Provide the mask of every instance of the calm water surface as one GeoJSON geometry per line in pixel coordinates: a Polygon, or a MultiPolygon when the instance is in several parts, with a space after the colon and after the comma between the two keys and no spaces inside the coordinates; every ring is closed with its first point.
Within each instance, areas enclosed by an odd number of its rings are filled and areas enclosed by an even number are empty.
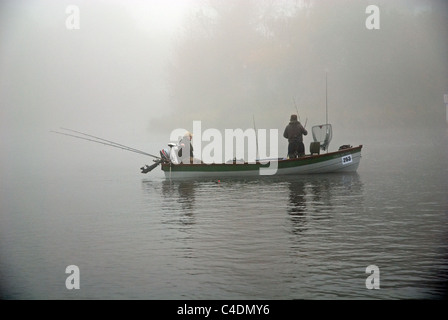
{"type": "Polygon", "coordinates": [[[3,298],[12,299],[437,299],[445,297],[448,272],[447,228],[448,224],[447,183],[448,179],[446,141],[441,144],[405,145],[400,152],[366,146],[358,173],[251,179],[230,179],[175,182],[164,179],[159,171],[143,176],[129,173],[129,168],[104,169],[93,161],[91,166],[76,170],[55,169],[52,173],[25,174],[16,168],[11,172],[2,171],[0,237],[0,273],[3,298]],[[80,270],[80,290],[67,290],[65,267],[76,264],[80,270]],[[380,269],[380,290],[366,289],[366,268],[374,264],[380,269]]]}

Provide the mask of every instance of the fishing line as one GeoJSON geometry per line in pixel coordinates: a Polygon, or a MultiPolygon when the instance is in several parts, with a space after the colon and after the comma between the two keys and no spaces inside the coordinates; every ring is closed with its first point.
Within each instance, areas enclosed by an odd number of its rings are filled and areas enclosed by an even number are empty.
{"type": "MultiPolygon", "coordinates": [[[[85,133],[71,129],[61,127],[62,130],[64,130],[76,133],[93,138],[99,140],[104,141],[110,144],[111,144],[124,148],[128,149],[130,151],[134,151],[138,153],[142,153],[142,152],[146,154],[146,153],[140,150],[133,148],[108,140],[95,136],[85,133]]],[[[159,158],[158,156],[157,158],[159,158]]]]}
{"type": "Polygon", "coordinates": [[[61,128],[62,129],[78,133],[87,136],[97,139],[97,140],[87,138],[67,133],[60,132],[56,131],[49,131],[58,134],[72,137],[101,144],[109,146],[128,151],[160,159],[161,158],[140,150],[133,148],[120,144],[104,139],[86,134],[84,133],[78,132],[74,130],[61,128]],[[103,141],[98,141],[101,140],[103,141]],[[106,142],[101,142],[104,141],[106,142]]]}

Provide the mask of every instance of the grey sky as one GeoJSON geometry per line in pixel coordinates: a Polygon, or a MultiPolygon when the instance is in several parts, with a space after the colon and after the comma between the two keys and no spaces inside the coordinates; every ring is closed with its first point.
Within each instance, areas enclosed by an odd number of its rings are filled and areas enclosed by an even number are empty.
{"type": "Polygon", "coordinates": [[[171,42],[175,35],[178,16],[173,17],[173,26],[167,29],[168,23],[159,18],[167,9],[159,4],[154,4],[144,12],[149,18],[146,23],[138,15],[137,1],[128,8],[125,1],[104,2],[100,1],[10,1],[2,4],[2,45],[0,50],[2,123],[3,130],[28,130],[34,128],[54,129],[62,125],[96,129],[108,127],[113,131],[144,130],[150,117],[164,113],[166,109],[166,85],[163,71],[171,42]],[[69,15],[64,11],[69,4],[78,4],[80,11],[80,30],[68,30],[64,24],[69,15]],[[155,16],[156,22],[150,22],[155,16]]]}
{"type": "MultiPolygon", "coordinates": [[[[335,140],[367,135],[366,128],[382,130],[396,124],[403,126],[412,122],[422,125],[444,125],[445,107],[442,95],[448,93],[447,64],[447,24],[438,22],[408,27],[416,34],[408,35],[402,25],[396,30],[394,17],[400,17],[400,13],[410,9],[415,15],[428,10],[446,11],[446,5],[440,1],[397,1],[386,7],[387,1],[378,1],[381,11],[381,30],[366,31],[364,23],[367,16],[363,9],[371,3],[329,1],[328,10],[308,17],[312,30],[300,29],[293,25],[285,25],[284,33],[309,45],[302,48],[300,56],[283,56],[282,61],[299,60],[301,69],[294,74],[283,73],[272,78],[272,88],[282,88],[272,95],[261,91],[250,81],[242,92],[230,88],[244,79],[251,65],[246,62],[240,65],[242,71],[233,71],[236,76],[223,82],[212,68],[204,68],[205,61],[214,62],[211,51],[200,51],[202,46],[213,48],[201,37],[196,48],[191,44],[192,32],[198,32],[198,17],[214,18],[209,4],[225,7],[233,2],[172,0],[168,1],[14,1],[2,1],[0,8],[0,124],[3,152],[10,155],[16,145],[37,150],[40,142],[48,149],[55,140],[47,133],[62,126],[96,134],[153,152],[146,147],[164,147],[172,130],[181,126],[191,130],[192,120],[203,120],[203,127],[230,128],[251,128],[254,114],[259,128],[277,128],[281,135],[291,113],[295,113],[293,98],[297,102],[302,118],[308,118],[308,128],[325,120],[325,70],[329,77],[330,122],[335,122],[335,140]],[[181,59],[185,43],[197,51],[197,64],[192,63],[193,72],[173,86],[172,79],[183,70],[173,68],[181,59]],[[67,30],[67,5],[77,5],[80,10],[80,30],[67,30]],[[414,51],[410,62],[406,55],[388,60],[388,55],[395,51],[406,52],[408,47],[414,51]],[[353,15],[353,3],[361,10],[354,20],[344,20],[344,14],[353,15]],[[352,34],[330,33],[336,22],[341,30],[351,30],[352,34]],[[189,100],[179,92],[186,87],[189,100]],[[206,86],[194,86],[205,78],[206,86]],[[421,48],[421,60],[415,57],[421,48]]],[[[244,12],[241,17],[232,17],[223,22],[222,30],[231,30],[228,42],[218,44],[230,51],[246,42],[235,26],[244,20],[244,12]]],[[[271,8],[271,13],[298,2],[263,1],[264,8],[271,8]],[[269,3],[277,5],[277,9],[270,7],[269,3]]]]}

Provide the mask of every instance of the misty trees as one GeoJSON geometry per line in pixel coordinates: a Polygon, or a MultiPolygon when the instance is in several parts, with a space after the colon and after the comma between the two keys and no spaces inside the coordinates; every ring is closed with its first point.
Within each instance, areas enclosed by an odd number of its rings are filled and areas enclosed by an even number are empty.
{"type": "Polygon", "coordinates": [[[227,2],[211,1],[209,6],[197,12],[191,20],[186,33],[186,39],[179,45],[176,59],[173,63],[171,71],[171,85],[173,102],[192,115],[200,111],[199,119],[206,117],[225,116],[243,101],[252,96],[251,90],[254,86],[250,69],[251,59],[263,39],[254,27],[255,23],[252,13],[255,6],[252,2],[239,1],[227,2]]]}
{"type": "Polygon", "coordinates": [[[331,105],[339,111],[333,115],[339,119],[353,118],[361,121],[366,117],[378,119],[384,118],[384,111],[391,117],[403,119],[403,111],[412,113],[421,112],[422,104],[434,111],[434,95],[443,96],[442,87],[446,82],[446,64],[442,65],[447,53],[447,45],[440,42],[445,16],[436,5],[422,7],[421,2],[408,6],[392,5],[386,1],[377,1],[381,12],[381,30],[370,30],[365,27],[367,1],[271,1],[211,0],[194,11],[186,26],[184,36],[177,48],[177,53],[169,70],[172,104],[177,112],[184,114],[188,121],[201,119],[210,121],[214,125],[230,117],[249,117],[252,113],[265,120],[282,121],[293,110],[292,98],[296,97],[301,109],[318,117],[324,107],[325,93],[325,71],[330,72],[331,105]],[[433,26],[434,21],[443,26],[433,26]]]}

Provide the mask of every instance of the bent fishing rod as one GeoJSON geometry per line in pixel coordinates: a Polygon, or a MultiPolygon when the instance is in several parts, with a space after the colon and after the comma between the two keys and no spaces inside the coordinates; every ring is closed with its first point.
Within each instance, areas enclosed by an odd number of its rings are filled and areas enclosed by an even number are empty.
{"type": "Polygon", "coordinates": [[[160,160],[161,158],[157,156],[153,155],[137,149],[130,147],[108,140],[95,136],[85,133],[70,129],[65,128],[61,128],[59,129],[75,133],[82,135],[82,136],[77,135],[63,132],[55,131],[50,131],[50,132],[71,137],[88,141],[94,142],[100,144],[105,145],[132,152],[152,157],[160,160]],[[88,138],[85,137],[90,137],[88,138]]]}
{"type": "MultiPolygon", "coordinates": [[[[301,121],[297,105],[294,97],[293,96],[293,100],[297,114],[297,115],[299,119],[299,121],[301,121]]],[[[304,126],[304,128],[306,127],[307,119],[308,118],[306,118],[304,126]]]]}

